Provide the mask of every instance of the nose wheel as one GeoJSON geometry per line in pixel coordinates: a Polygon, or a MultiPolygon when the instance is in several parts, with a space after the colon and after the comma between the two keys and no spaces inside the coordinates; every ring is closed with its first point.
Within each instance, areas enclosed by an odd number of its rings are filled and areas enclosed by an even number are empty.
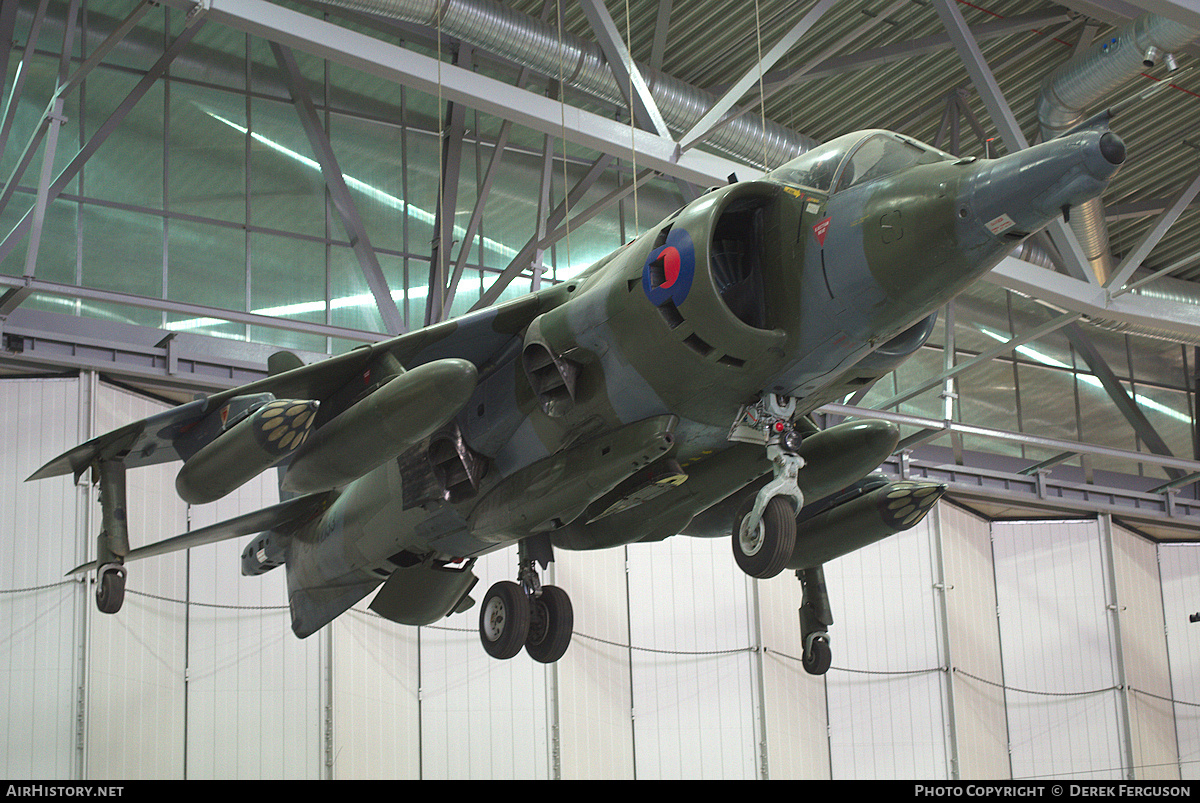
{"type": "MultiPolygon", "coordinates": [[[[573,633],[573,608],[568,594],[557,586],[541,584],[532,553],[537,545],[527,547],[524,541],[520,545],[520,582],[500,581],[489,588],[480,608],[479,633],[485,651],[494,658],[507,659],[514,657],[524,648],[529,656],[539,663],[553,663],[562,658],[570,644],[573,633]]],[[[544,546],[544,554],[550,550],[548,542],[544,546]]]]}
{"type": "Polygon", "coordinates": [[[794,551],[796,535],[796,517],[804,505],[804,496],[798,484],[798,473],[806,462],[798,453],[803,438],[791,421],[796,409],[795,400],[769,394],[756,404],[742,409],[730,435],[730,439],[765,444],[775,477],[764,486],[752,500],[747,500],[735,517],[732,536],[733,553],[738,566],[747,574],[758,579],[768,579],[781,573],[794,551]]]}

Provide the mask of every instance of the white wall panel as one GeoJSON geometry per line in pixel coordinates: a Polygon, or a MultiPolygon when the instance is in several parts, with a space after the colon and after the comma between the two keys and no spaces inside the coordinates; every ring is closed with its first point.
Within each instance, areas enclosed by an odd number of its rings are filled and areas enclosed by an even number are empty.
{"type": "Polygon", "coordinates": [[[1171,691],[1156,545],[1131,532],[1113,525],[1112,530],[1114,565],[1121,643],[1129,718],[1129,735],[1135,779],[1178,780],[1179,770],[1174,718],[1169,700],[1171,691]]]}
{"type": "MultiPolygon", "coordinates": [[[[282,567],[260,576],[242,577],[239,556],[252,535],[189,550],[188,713],[188,777],[235,779],[263,778],[316,779],[322,777],[321,636],[298,640],[291,631],[287,605],[286,576],[282,567]]],[[[269,470],[219,501],[190,508],[191,530],[211,525],[279,502],[275,473],[269,470]]]]}
{"type": "Polygon", "coordinates": [[[1109,627],[1106,595],[1107,573],[1099,532],[1095,521],[994,523],[993,532],[999,608],[1014,778],[1120,779],[1123,761],[1114,662],[1114,645],[1109,627]]]}
{"type": "Polygon", "coordinates": [[[479,602],[493,582],[516,579],[518,550],[512,547],[481,558],[474,567],[480,580],[473,595],[478,603],[466,612],[449,617],[439,625],[421,628],[420,645],[422,777],[426,779],[536,779],[549,777],[547,668],[522,653],[507,661],[492,660],[482,649],[478,633],[479,602]]]}
{"type": "Polygon", "coordinates": [[[333,622],[333,690],[332,694],[334,755],[333,779],[419,779],[421,770],[420,731],[418,629],[388,621],[367,610],[364,602],[333,622]]]}
{"type": "MultiPolygon", "coordinates": [[[[366,603],[303,642],[291,635],[283,572],[240,577],[241,539],[131,563],[125,607],[114,617],[95,612],[91,587],[59,583],[65,570],[92,556],[100,518],[95,489],[61,480],[22,483],[36,467],[87,437],[90,380],[2,380],[0,389],[0,563],[0,722],[5,727],[0,762],[9,777],[113,779],[160,778],[699,778],[950,777],[952,755],[963,778],[1006,777],[1009,740],[1015,777],[1123,777],[1130,752],[1137,777],[1197,777],[1200,760],[1200,627],[1186,621],[1199,607],[1200,545],[1158,546],[1116,527],[1110,543],[1094,522],[995,523],[988,524],[945,503],[923,525],[829,564],[834,666],[823,679],[802,672],[797,614],[802,589],[790,571],[767,582],[750,581],[734,566],[727,540],[682,539],[591,553],[561,552],[544,578],[572,594],[577,636],[563,660],[550,668],[521,655],[501,663],[484,655],[477,634],[478,607],[420,630],[393,624],[366,612],[366,603]],[[76,749],[77,695],[82,688],[83,750],[76,749]],[[1117,689],[1120,666],[1129,683],[1128,699],[1117,689]],[[946,663],[955,668],[950,710],[946,663]],[[944,575],[945,597],[933,586],[944,575]]],[[[172,492],[177,463],[128,472],[131,539],[136,546],[260,508],[276,500],[271,472],[216,503],[187,510],[172,492]]],[[[94,404],[97,432],[156,413],[163,405],[99,384],[94,404]]],[[[477,600],[494,581],[516,577],[515,548],[479,560],[477,600]]]]}
{"type": "Polygon", "coordinates": [[[942,662],[933,583],[930,529],[928,518],[918,526],[826,564],[826,573],[835,623],[830,631],[834,666],[827,675],[832,778],[948,778],[942,662]]]}
{"type": "Polygon", "coordinates": [[[634,778],[632,698],[629,640],[629,595],[626,587],[625,548],[583,552],[555,551],[554,583],[569,591],[574,614],[575,636],[564,658],[557,663],[558,701],[557,711],[562,779],[602,778],[607,779],[629,779],[634,778]]]}
{"type": "Polygon", "coordinates": [[[755,687],[752,658],[748,650],[751,643],[749,580],[735,565],[727,539],[672,538],[660,543],[629,546],[636,774],[639,779],[696,778],[757,778],[756,756],[755,687]]]}
{"type": "Polygon", "coordinates": [[[0,774],[10,778],[69,779],[76,772],[76,689],[79,684],[75,646],[81,635],[85,591],[77,584],[65,580],[64,573],[81,562],[76,534],[77,493],[70,476],[30,483],[23,481],[43,464],[74,445],[79,437],[79,380],[4,380],[0,380],[0,588],[7,592],[0,595],[0,729],[0,774]]]}
{"type": "MultiPolygon", "coordinates": [[[[129,563],[125,601],[121,610],[113,616],[99,613],[90,599],[88,608],[91,624],[89,639],[87,777],[95,779],[184,778],[184,682],[186,662],[186,611],[181,603],[186,594],[186,555],[176,553],[129,563]]],[[[127,474],[127,509],[131,546],[136,547],[182,532],[186,526],[185,506],[172,491],[177,465],[171,463],[130,470],[127,474]]],[[[96,431],[102,433],[160,411],[166,406],[102,384],[96,390],[96,431]]],[[[93,507],[88,559],[94,558],[100,519],[98,496],[92,486],[93,507]]]]}
{"type": "Polygon", "coordinates": [[[778,577],[757,583],[763,648],[763,697],[762,714],[766,723],[767,775],[770,779],[825,779],[830,778],[828,726],[824,678],[808,674],[801,665],[802,649],[798,613],[802,600],[802,588],[793,571],[786,571],[778,577]]]}
{"type": "Polygon", "coordinates": [[[1010,777],[1007,727],[999,630],[996,612],[996,592],[989,522],[944,501],[937,506],[935,523],[941,538],[946,604],[946,625],[950,659],[956,671],[948,681],[953,684],[954,724],[959,779],[1001,779],[1010,777]]]}
{"type": "Polygon", "coordinates": [[[1178,743],[1181,779],[1200,780],[1200,623],[1189,622],[1189,616],[1200,611],[1200,544],[1165,544],[1158,547],[1170,670],[1170,679],[1178,743]]]}

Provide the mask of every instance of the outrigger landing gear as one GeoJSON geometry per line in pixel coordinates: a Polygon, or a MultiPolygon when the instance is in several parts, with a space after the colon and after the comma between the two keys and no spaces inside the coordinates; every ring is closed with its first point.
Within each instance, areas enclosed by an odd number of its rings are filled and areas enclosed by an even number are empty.
{"type": "Polygon", "coordinates": [[[519,542],[519,583],[504,580],[495,584],[488,590],[481,605],[479,631],[485,651],[497,659],[511,659],[524,647],[531,658],[541,663],[553,663],[564,655],[570,643],[573,631],[573,609],[567,592],[555,586],[541,584],[536,567],[539,562],[543,569],[554,559],[548,537],[541,536],[519,542]]]}
{"type": "Polygon", "coordinates": [[[802,665],[809,674],[824,675],[831,665],[831,653],[828,630],[833,621],[822,567],[818,567],[798,570],[796,574],[802,585],[802,602],[799,612],[799,616],[803,648],[802,665]]]}
{"type": "Polygon", "coordinates": [[[94,467],[94,478],[98,476],[102,517],[102,528],[97,545],[97,573],[96,600],[98,611],[114,615],[122,606],[125,592],[126,570],[123,565],[124,557],[129,551],[129,543],[126,504],[125,466],[123,462],[101,460],[94,467]]]}
{"type": "Polygon", "coordinates": [[[796,517],[804,505],[804,496],[798,484],[798,472],[806,463],[798,453],[802,440],[801,433],[795,429],[792,420],[795,410],[795,400],[770,394],[754,406],[743,408],[729,439],[765,443],[774,471],[774,478],[762,488],[752,502],[748,500],[735,517],[732,543],[735,560],[746,574],[759,579],[773,578],[784,569],[794,550],[796,534],[796,517]]]}

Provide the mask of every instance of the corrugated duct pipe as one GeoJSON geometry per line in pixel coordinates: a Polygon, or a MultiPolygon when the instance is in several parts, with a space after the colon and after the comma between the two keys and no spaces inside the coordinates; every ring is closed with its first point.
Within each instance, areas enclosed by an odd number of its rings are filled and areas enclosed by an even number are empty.
{"type": "MultiPolygon", "coordinates": [[[[623,95],[598,43],[563,32],[561,42],[557,27],[491,0],[323,0],[322,5],[342,8],[434,28],[448,35],[552,78],[562,74],[564,84],[616,105],[624,105],[623,95]]],[[[776,167],[819,143],[769,120],[765,125],[759,116],[747,113],[727,124],[704,140],[706,145],[759,166],[765,157],[768,168],[776,167]]],[[[643,65],[638,65],[665,122],[675,132],[687,131],[718,100],[714,95],[643,65]]]]}
{"type": "MultiPolygon", "coordinates": [[[[567,85],[613,104],[624,105],[623,96],[597,43],[564,33],[560,42],[557,27],[490,0],[323,0],[322,4],[439,29],[443,33],[548,76],[558,76],[560,69],[567,85]]],[[[1063,65],[1046,79],[1038,110],[1044,139],[1052,138],[1082,121],[1092,105],[1146,68],[1142,60],[1151,45],[1168,54],[1194,39],[1199,32],[1162,17],[1145,15],[1063,65]]],[[[713,133],[707,144],[757,165],[765,154],[770,167],[777,166],[820,143],[777,124],[748,113],[713,133]]],[[[673,130],[685,131],[717,101],[715,95],[639,64],[640,68],[664,119],[673,130]]],[[[1085,249],[1103,261],[1106,276],[1111,262],[1101,200],[1097,199],[1092,208],[1072,209],[1072,223],[1082,241],[1099,243],[1085,249]]],[[[1158,280],[1153,288],[1139,289],[1138,294],[1200,304],[1200,289],[1188,281],[1158,280]]],[[[1013,255],[1050,268],[1053,264],[1049,255],[1030,243],[1013,255]]],[[[1156,337],[1159,333],[1112,322],[1094,321],[1097,325],[1156,337]]]]}
{"type": "MultiPolygon", "coordinates": [[[[1200,32],[1164,17],[1146,14],[1099,41],[1058,68],[1045,79],[1038,103],[1038,116],[1043,140],[1053,139],[1085,120],[1092,106],[1151,66],[1153,62],[1152,47],[1161,56],[1176,50],[1196,38],[1200,32]]],[[[1112,264],[1102,198],[1096,198],[1071,210],[1070,224],[1098,280],[1103,284],[1111,274],[1112,264]]]]}

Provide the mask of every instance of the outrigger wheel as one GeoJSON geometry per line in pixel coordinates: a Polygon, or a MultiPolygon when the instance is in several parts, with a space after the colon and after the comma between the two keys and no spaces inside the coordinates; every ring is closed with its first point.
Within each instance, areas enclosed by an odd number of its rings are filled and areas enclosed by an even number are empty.
{"type": "Polygon", "coordinates": [[[800,627],[803,645],[802,664],[806,672],[813,675],[823,675],[829,670],[831,662],[831,652],[828,629],[833,624],[833,619],[822,566],[798,570],[796,574],[802,585],[802,604],[799,610],[800,627]]]}
{"type": "Polygon", "coordinates": [[[119,611],[123,603],[125,589],[126,571],[123,565],[116,563],[111,563],[100,567],[97,574],[96,601],[98,611],[109,614],[114,614],[119,611]]]}

